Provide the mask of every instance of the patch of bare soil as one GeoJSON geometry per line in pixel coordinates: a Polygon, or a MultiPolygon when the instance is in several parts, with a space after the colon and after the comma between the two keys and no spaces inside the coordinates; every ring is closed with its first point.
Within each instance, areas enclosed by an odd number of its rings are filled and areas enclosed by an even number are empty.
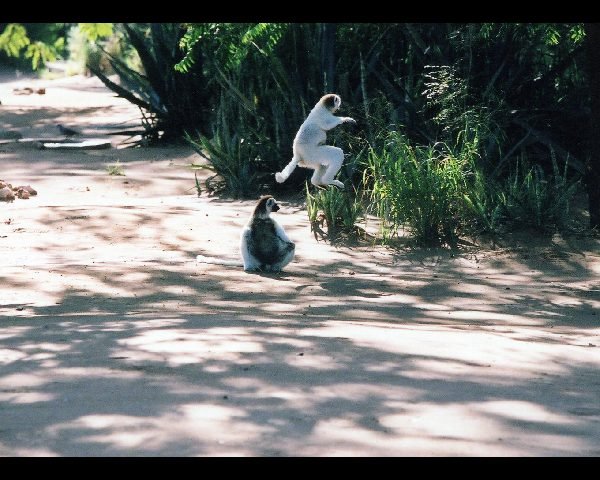
{"type": "Polygon", "coordinates": [[[109,138],[114,147],[106,150],[55,151],[15,142],[0,145],[0,178],[14,185],[32,185],[39,194],[0,205],[0,456],[600,456],[600,245],[597,237],[523,236],[453,252],[441,250],[390,249],[369,245],[333,245],[314,238],[303,203],[284,200],[276,215],[296,244],[297,258],[280,274],[249,274],[236,267],[195,263],[196,254],[237,259],[239,234],[256,202],[196,195],[192,164],[202,161],[189,147],[118,148],[123,138],[109,135],[115,127],[139,125],[139,111],[104,88],[97,79],[78,77],[49,81],[4,76],[0,81],[0,130],[20,131],[24,137],[55,137],[58,123],[80,130],[84,136],[109,138]],[[45,94],[15,95],[14,88],[45,88],[45,94]],[[117,163],[123,175],[108,174],[117,163]]]}

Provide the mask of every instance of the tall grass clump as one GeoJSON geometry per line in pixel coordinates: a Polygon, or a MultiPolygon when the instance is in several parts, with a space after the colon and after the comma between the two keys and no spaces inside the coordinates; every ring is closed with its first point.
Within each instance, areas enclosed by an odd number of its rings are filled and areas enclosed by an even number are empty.
{"type": "MultiPolygon", "coordinates": [[[[259,100],[252,96],[248,97],[241,92],[239,87],[243,80],[237,71],[227,73],[222,79],[224,86],[229,84],[229,91],[221,95],[213,113],[212,135],[203,134],[198,131],[194,137],[187,133],[185,138],[196,151],[209,160],[211,169],[217,174],[209,180],[213,186],[207,185],[207,190],[214,190],[238,198],[254,198],[260,191],[272,185],[279,158],[277,142],[273,141],[272,134],[269,130],[270,124],[258,110],[259,100]]],[[[273,112],[277,111],[273,105],[273,112]]]]}
{"type": "Polygon", "coordinates": [[[580,185],[580,178],[569,178],[567,174],[568,161],[560,171],[555,155],[551,154],[552,172],[548,173],[538,164],[531,165],[526,158],[521,158],[504,182],[498,196],[498,204],[502,209],[506,224],[513,229],[526,228],[531,228],[544,232],[557,230],[562,231],[569,230],[572,226],[571,205],[580,185]]]}
{"type": "Polygon", "coordinates": [[[259,189],[259,176],[250,160],[254,154],[252,146],[245,138],[241,137],[236,133],[232,134],[216,129],[212,138],[200,135],[195,139],[187,134],[186,139],[195,151],[204,157],[209,157],[210,165],[206,167],[216,173],[205,181],[207,190],[212,193],[225,193],[235,198],[254,198],[259,189]]]}
{"type": "Polygon", "coordinates": [[[474,176],[473,159],[465,155],[456,155],[444,144],[439,143],[431,146],[412,146],[400,132],[391,132],[382,151],[371,149],[367,152],[364,173],[364,184],[369,190],[369,195],[374,213],[382,219],[382,239],[388,241],[398,234],[400,228],[407,229],[419,245],[456,245],[462,228],[473,216],[466,199],[470,193],[470,185],[474,176]]]}
{"type": "Polygon", "coordinates": [[[322,189],[318,189],[312,194],[306,182],[306,197],[307,211],[312,231],[316,237],[320,236],[323,238],[334,240],[343,235],[351,236],[356,235],[359,231],[357,224],[364,211],[361,199],[356,190],[350,189],[340,190],[332,186],[322,189]]]}

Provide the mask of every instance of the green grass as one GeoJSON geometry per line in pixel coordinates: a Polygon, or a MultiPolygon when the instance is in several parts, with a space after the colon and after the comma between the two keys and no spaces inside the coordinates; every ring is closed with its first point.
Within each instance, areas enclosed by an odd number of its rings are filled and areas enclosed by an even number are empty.
{"type": "Polygon", "coordinates": [[[363,155],[363,184],[370,203],[370,212],[382,219],[381,238],[383,243],[390,242],[402,228],[409,232],[417,244],[424,246],[447,245],[455,248],[461,237],[529,228],[541,231],[569,230],[572,226],[570,207],[579,188],[580,179],[567,176],[567,164],[561,169],[552,154],[552,171],[545,171],[539,164],[531,165],[521,157],[505,179],[492,179],[477,167],[479,156],[476,141],[464,141],[454,149],[443,143],[426,146],[413,146],[399,132],[391,132],[384,143],[376,148],[369,148],[363,155]]]}
{"type": "Polygon", "coordinates": [[[356,191],[348,189],[340,190],[332,186],[322,189],[318,188],[314,193],[311,193],[307,182],[305,187],[306,191],[306,201],[308,218],[311,224],[311,230],[317,235],[331,239],[336,239],[342,234],[349,235],[353,235],[357,233],[356,223],[363,214],[363,210],[362,203],[356,191]]]}
{"type": "Polygon", "coordinates": [[[525,228],[531,228],[545,232],[557,230],[566,231],[572,228],[571,206],[573,199],[579,188],[580,182],[578,178],[569,179],[567,175],[567,161],[561,171],[554,155],[552,155],[552,173],[545,172],[540,165],[530,165],[525,158],[518,162],[503,186],[498,196],[498,201],[504,213],[506,222],[514,229],[525,228]]]}
{"type": "Polygon", "coordinates": [[[454,245],[458,239],[461,220],[466,216],[468,208],[464,198],[468,194],[469,182],[473,175],[472,165],[468,157],[454,154],[444,143],[431,146],[411,146],[402,135],[395,132],[390,135],[382,151],[368,150],[363,179],[364,184],[368,186],[373,213],[380,217],[383,221],[381,234],[384,242],[393,239],[400,227],[407,228],[418,244],[425,245],[447,244],[454,245]]]}
{"type": "Polygon", "coordinates": [[[111,165],[107,165],[107,170],[109,175],[119,176],[123,176],[125,175],[124,171],[124,167],[121,165],[119,160],[117,160],[117,162],[111,165]]]}

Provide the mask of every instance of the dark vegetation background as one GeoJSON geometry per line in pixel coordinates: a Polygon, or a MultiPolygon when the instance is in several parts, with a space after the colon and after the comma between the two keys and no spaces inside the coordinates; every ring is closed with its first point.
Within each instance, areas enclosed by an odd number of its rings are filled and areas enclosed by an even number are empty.
{"type": "Polygon", "coordinates": [[[419,243],[456,246],[462,237],[527,228],[542,232],[592,232],[600,227],[600,36],[598,24],[570,23],[269,23],[137,24],[0,24],[0,60],[22,68],[41,68],[47,63],[62,59],[99,78],[110,88],[139,107],[144,120],[144,143],[186,141],[208,160],[214,175],[197,189],[240,198],[254,198],[263,191],[278,194],[296,192],[306,196],[308,216],[315,230],[332,238],[340,234],[362,234],[357,226],[366,214],[381,219],[380,241],[390,242],[404,229],[419,243]],[[300,168],[282,185],[275,183],[273,174],[289,162],[294,133],[321,95],[335,91],[343,98],[341,114],[358,120],[358,127],[339,127],[330,133],[328,141],[341,147],[348,156],[339,177],[346,183],[346,190],[311,190],[305,184],[308,172],[300,168]],[[573,203],[583,201],[587,209],[585,225],[573,223],[573,203]]]}

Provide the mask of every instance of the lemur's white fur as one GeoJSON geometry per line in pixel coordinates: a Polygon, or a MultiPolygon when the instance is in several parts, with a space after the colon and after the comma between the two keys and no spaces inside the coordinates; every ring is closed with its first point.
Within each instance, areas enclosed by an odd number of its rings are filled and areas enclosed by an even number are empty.
{"type": "Polygon", "coordinates": [[[336,94],[328,94],[323,96],[311,111],[299,129],[293,143],[293,157],[291,161],[282,171],[275,174],[276,181],[282,183],[287,179],[297,166],[313,169],[314,173],[311,178],[311,184],[316,185],[334,185],[340,188],[344,188],[344,184],[334,178],[340,169],[344,159],[344,154],[341,148],[326,145],[326,131],[330,130],[342,123],[357,123],[350,117],[334,117],[334,112],[338,110],[341,104],[341,97],[336,94]]]}
{"type": "Polygon", "coordinates": [[[256,271],[279,272],[294,259],[295,245],[289,238],[282,227],[270,214],[279,210],[276,200],[270,194],[261,197],[253,213],[240,234],[240,254],[243,261],[228,260],[198,255],[197,262],[230,266],[243,266],[245,271],[256,271]]]}

